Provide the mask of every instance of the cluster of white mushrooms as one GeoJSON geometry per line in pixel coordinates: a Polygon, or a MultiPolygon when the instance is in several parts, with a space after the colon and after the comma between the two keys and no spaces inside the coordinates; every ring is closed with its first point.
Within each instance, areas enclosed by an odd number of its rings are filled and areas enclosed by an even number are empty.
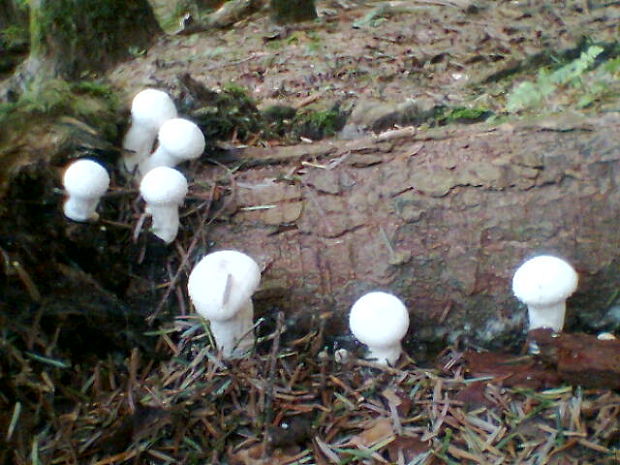
{"type": "MultiPolygon", "coordinates": [[[[240,252],[232,250],[223,250],[206,255],[194,268],[189,278],[188,287],[189,294],[198,314],[210,322],[211,331],[218,348],[226,358],[237,358],[246,354],[254,345],[252,295],[260,283],[260,268],[252,258],[240,252]]],[[[548,255],[541,255],[527,261],[519,267],[514,275],[512,285],[515,296],[528,306],[529,329],[548,328],[559,333],[563,328],[566,309],[566,300],[577,288],[578,276],[572,266],[562,259],[548,255]]],[[[403,353],[401,342],[409,328],[409,313],[404,303],[395,295],[380,291],[373,291],[362,296],[352,306],[349,315],[350,330],[356,339],[368,347],[368,358],[385,365],[395,365],[403,353]]]]}
{"type": "MultiPolygon", "coordinates": [[[[179,224],[178,209],[185,199],[188,187],[186,178],[174,167],[183,162],[199,158],[205,148],[205,138],[199,127],[191,121],[178,117],[174,102],[166,92],[154,89],[141,90],[134,98],[131,107],[131,124],[123,142],[124,154],[121,161],[121,169],[129,176],[136,176],[140,181],[140,192],[146,203],[145,212],[152,217],[152,233],[167,243],[172,243],[178,234],[179,224]],[[152,149],[157,139],[157,148],[152,149]]],[[[110,181],[109,175],[103,166],[94,160],[80,159],[69,165],[64,174],[63,183],[67,196],[64,206],[65,217],[78,222],[96,221],[98,217],[96,210],[100,199],[108,189],[110,181]]]]}
{"type": "MultiPolygon", "coordinates": [[[[168,244],[175,240],[179,228],[178,207],[183,203],[188,188],[186,178],[173,167],[185,161],[198,158],[204,152],[205,142],[203,133],[194,122],[178,117],[174,103],[168,94],[159,90],[147,89],[138,93],[133,100],[131,109],[132,123],[123,141],[124,155],[121,169],[140,178],[140,192],[146,203],[145,211],[152,217],[152,232],[168,244]],[[158,143],[157,148],[153,151],[156,138],[158,143]]],[[[206,255],[194,268],[189,276],[188,292],[198,314],[210,321],[210,329],[218,349],[226,359],[244,356],[254,345],[254,331],[252,295],[259,285],[261,276],[260,267],[251,257],[239,251],[223,250],[206,255]]],[[[570,264],[559,258],[548,255],[541,255],[524,262],[513,275],[512,288],[514,295],[528,307],[529,329],[548,328],[560,333],[564,324],[567,298],[577,289],[578,275],[570,264]]],[[[402,354],[401,342],[409,328],[409,313],[404,303],[396,296],[385,292],[375,291],[364,295],[355,302],[350,311],[349,322],[351,333],[369,349],[369,357],[378,363],[394,365],[402,354]]],[[[72,220],[81,222],[98,220],[96,210],[99,200],[109,187],[110,177],[102,165],[90,159],[82,159],[72,163],[64,172],[63,182],[67,195],[63,213],[72,220]]]]}

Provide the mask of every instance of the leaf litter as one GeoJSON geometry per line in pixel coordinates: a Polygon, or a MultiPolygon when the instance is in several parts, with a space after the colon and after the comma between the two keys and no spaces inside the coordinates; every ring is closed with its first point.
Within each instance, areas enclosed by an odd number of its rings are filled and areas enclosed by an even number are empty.
{"type": "Polygon", "coordinates": [[[416,463],[421,464],[488,463],[614,464],[618,457],[620,394],[611,390],[585,388],[563,384],[556,379],[544,386],[505,381],[513,363],[493,362],[494,355],[468,355],[451,348],[444,351],[435,367],[421,368],[408,358],[392,368],[358,359],[352,354],[341,364],[317,342],[317,332],[291,342],[285,341],[286,325],[280,316],[273,331],[261,339],[256,353],[244,360],[222,361],[213,350],[206,326],[195,316],[179,316],[168,328],[153,332],[158,341],[158,357],[146,357],[136,348],[124,359],[111,356],[89,365],[47,363],[60,358],[48,336],[34,333],[33,351],[47,351],[45,359],[24,356],[24,336],[4,330],[2,340],[2,414],[0,422],[4,435],[3,463],[61,463],[65,464],[160,463],[300,464],[307,463],[416,463]]]}

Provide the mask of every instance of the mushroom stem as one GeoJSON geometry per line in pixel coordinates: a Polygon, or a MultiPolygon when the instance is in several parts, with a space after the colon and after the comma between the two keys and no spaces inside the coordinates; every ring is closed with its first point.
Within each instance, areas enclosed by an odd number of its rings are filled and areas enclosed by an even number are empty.
{"type": "Polygon", "coordinates": [[[553,331],[558,332],[562,331],[564,324],[566,309],[566,301],[562,301],[556,303],[542,306],[528,305],[529,325],[529,330],[541,328],[551,328],[553,331]]]}
{"type": "Polygon", "coordinates": [[[180,225],[179,216],[178,205],[165,204],[163,205],[150,205],[146,208],[146,212],[150,214],[152,218],[152,233],[167,243],[171,243],[176,237],[180,225]]]}
{"type": "Polygon", "coordinates": [[[225,320],[210,320],[210,328],[218,349],[222,351],[223,357],[227,359],[234,358],[241,358],[252,349],[255,340],[253,332],[253,306],[252,301],[248,299],[242,306],[239,311],[232,318],[225,320]]]}
{"type": "Polygon", "coordinates": [[[100,198],[78,197],[74,195],[67,198],[64,204],[63,209],[65,216],[74,220],[84,222],[92,220],[92,221],[96,221],[100,218],[96,210],[100,198]]]}
{"type": "Polygon", "coordinates": [[[159,145],[157,149],[147,158],[142,161],[140,165],[140,171],[144,174],[156,167],[164,166],[169,167],[175,167],[180,161],[172,155],[167,149],[159,145]]]}
{"type": "Polygon", "coordinates": [[[157,127],[151,128],[147,128],[136,125],[132,125],[126,134],[123,143],[123,147],[125,150],[122,160],[124,167],[128,173],[134,173],[137,166],[147,158],[151,152],[153,144],[157,136],[158,131],[157,127]]]}
{"type": "Polygon", "coordinates": [[[366,358],[371,359],[375,359],[377,363],[384,364],[395,365],[399,358],[402,352],[402,346],[400,342],[392,345],[382,346],[368,346],[369,351],[366,358]]]}

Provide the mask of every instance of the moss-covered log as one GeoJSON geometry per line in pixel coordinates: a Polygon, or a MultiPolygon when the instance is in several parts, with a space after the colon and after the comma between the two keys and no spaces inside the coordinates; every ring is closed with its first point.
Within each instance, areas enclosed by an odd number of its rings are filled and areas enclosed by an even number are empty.
{"type": "MultiPolygon", "coordinates": [[[[210,249],[235,248],[250,254],[263,266],[262,286],[255,296],[256,317],[273,315],[275,308],[286,312],[292,333],[319,324],[314,317],[332,315],[326,328],[331,336],[346,334],[346,315],[353,301],[368,290],[388,290],[404,298],[411,312],[412,323],[406,348],[417,355],[417,342],[444,344],[460,340],[488,345],[524,340],[527,310],[511,295],[510,284],[513,272],[527,256],[541,252],[558,254],[569,260],[581,275],[578,291],[568,302],[567,328],[614,330],[620,328],[617,306],[620,269],[620,240],[617,217],[620,210],[620,146],[620,118],[610,115],[593,120],[553,121],[498,127],[449,127],[417,132],[411,128],[353,141],[328,141],[289,147],[249,148],[238,154],[243,163],[235,170],[209,165],[182,168],[194,182],[182,215],[182,227],[174,248],[157,245],[145,227],[135,243],[139,210],[132,209],[137,193],[132,188],[110,193],[101,204],[101,224],[73,225],[61,216],[62,197],[53,189],[60,183],[54,172],[86,142],[71,144],[70,121],[58,121],[47,127],[38,122],[27,140],[16,136],[7,160],[18,160],[1,210],[0,246],[12,271],[0,287],[7,309],[25,315],[33,300],[49,316],[72,301],[91,300],[95,294],[84,296],[82,281],[88,282],[107,303],[100,311],[117,311],[135,318],[187,308],[186,277],[193,264],[210,249]],[[179,268],[177,250],[187,250],[187,263],[179,268]],[[170,272],[177,276],[171,288],[159,286],[170,282],[170,272]]],[[[117,187],[123,180],[113,175],[117,187]]]]}

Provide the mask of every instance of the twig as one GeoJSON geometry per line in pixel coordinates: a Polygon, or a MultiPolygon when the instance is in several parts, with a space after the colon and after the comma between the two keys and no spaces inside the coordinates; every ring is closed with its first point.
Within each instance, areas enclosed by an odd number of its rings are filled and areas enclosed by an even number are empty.
{"type": "Polygon", "coordinates": [[[277,314],[276,327],[273,336],[271,351],[269,355],[269,375],[265,392],[264,414],[263,418],[264,438],[263,458],[267,457],[269,449],[270,435],[269,430],[274,417],[273,410],[273,406],[274,388],[276,380],[277,370],[277,358],[280,346],[280,338],[284,325],[284,315],[282,311],[277,314]]]}
{"type": "Polygon", "coordinates": [[[148,325],[152,324],[161,311],[172,291],[176,286],[181,276],[182,272],[198,242],[200,235],[207,223],[208,215],[212,202],[213,197],[216,187],[215,183],[212,187],[209,200],[205,208],[205,212],[200,221],[197,231],[194,235],[190,244],[186,252],[182,255],[180,264],[175,274],[169,283],[165,292],[155,310],[147,319],[148,325]]]}

